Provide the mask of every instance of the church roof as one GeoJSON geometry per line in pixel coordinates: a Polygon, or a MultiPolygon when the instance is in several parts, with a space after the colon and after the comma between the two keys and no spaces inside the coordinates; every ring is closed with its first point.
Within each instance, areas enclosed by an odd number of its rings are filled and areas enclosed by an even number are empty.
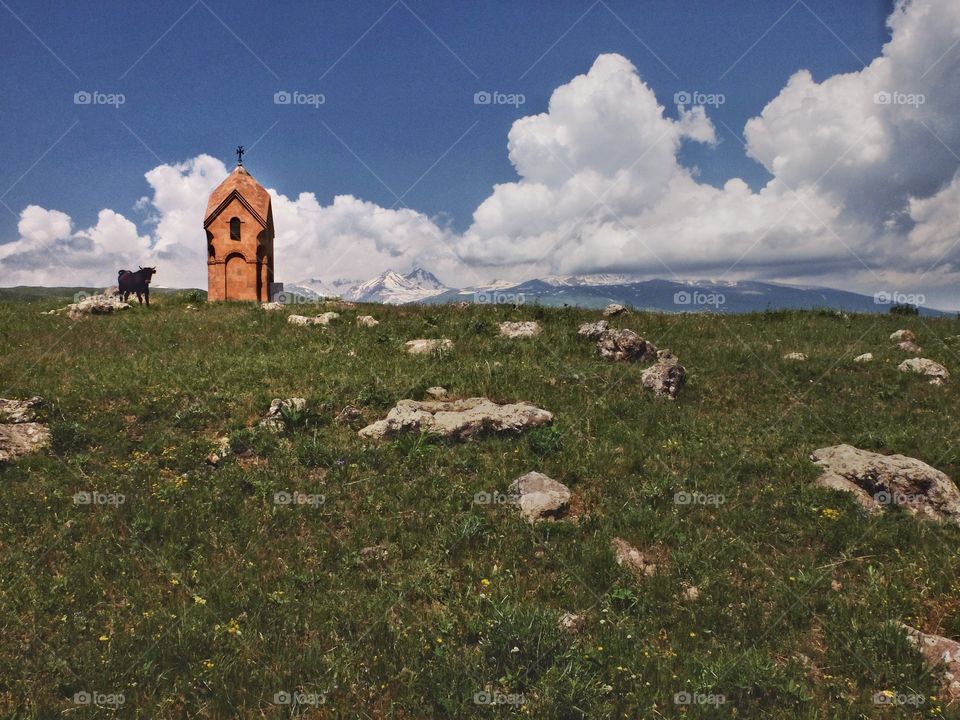
{"type": "Polygon", "coordinates": [[[204,219],[204,226],[208,225],[222,210],[233,196],[237,195],[241,201],[257,218],[266,228],[271,212],[271,202],[269,193],[255,180],[243,166],[238,165],[228,176],[210,195],[204,219]]]}

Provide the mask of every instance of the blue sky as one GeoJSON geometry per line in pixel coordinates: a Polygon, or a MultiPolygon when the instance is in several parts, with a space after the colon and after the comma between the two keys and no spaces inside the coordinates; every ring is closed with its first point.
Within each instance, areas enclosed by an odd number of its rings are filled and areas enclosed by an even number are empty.
{"type": "Polygon", "coordinates": [[[274,194],[279,279],[365,277],[385,269],[425,265],[453,285],[563,273],[625,272],[642,277],[756,279],[839,286],[866,292],[909,292],[960,305],[960,221],[952,210],[960,199],[960,6],[953,0],[872,1],[780,0],[709,2],[518,2],[446,3],[417,0],[340,3],[195,2],[70,4],[33,0],[1,0],[0,44],[4,64],[0,126],[7,141],[0,177],[0,284],[106,283],[119,265],[161,263],[158,284],[195,285],[204,283],[202,213],[205,197],[233,165],[233,146],[247,145],[246,167],[274,194]],[[476,104],[476,92],[523,95],[523,104],[476,104]],[[323,104],[276,104],[278,91],[323,97],[323,104]],[[122,95],[122,104],[76,104],[76,94],[122,95]],[[681,92],[701,98],[677,105],[681,92]]]}
{"type": "MultiPolygon", "coordinates": [[[[0,173],[0,193],[33,167],[2,200],[16,212],[30,202],[67,211],[81,224],[94,221],[99,208],[129,209],[148,190],[142,174],[159,162],[177,162],[205,152],[231,163],[235,144],[254,145],[246,163],[262,183],[289,193],[312,189],[322,201],[344,192],[391,207],[396,199],[373,174],[400,195],[466,132],[465,136],[403,200],[427,214],[447,213],[460,231],[493,185],[516,177],[505,152],[507,132],[517,117],[544,111],[552,89],[587,69],[600,53],[617,52],[630,59],[663,103],[680,90],[724,93],[726,102],[712,115],[738,133],[798,68],[809,68],[816,79],[862,67],[889,37],[884,25],[891,3],[808,0],[808,5],[842,40],[799,4],[721,80],[720,76],[793,4],[794,0],[700,3],[654,2],[405,2],[253,2],[73,3],[7,0],[0,27],[3,62],[1,132],[9,140],[0,173]],[[273,96],[278,89],[324,94],[326,102],[318,110],[274,105],[273,96]],[[72,99],[77,90],[123,93],[126,102],[120,108],[77,106],[72,99]],[[522,93],[527,101],[521,107],[473,105],[473,94],[480,90],[522,93]],[[324,122],[369,166],[369,171],[323,126],[324,122]],[[78,124],[34,167],[36,160],[74,124],[78,124]]],[[[738,175],[756,186],[770,176],[723,127],[717,148],[688,147],[683,160],[701,167],[702,179],[716,185],[738,175]]],[[[15,239],[17,216],[3,210],[0,239],[15,239]]]]}

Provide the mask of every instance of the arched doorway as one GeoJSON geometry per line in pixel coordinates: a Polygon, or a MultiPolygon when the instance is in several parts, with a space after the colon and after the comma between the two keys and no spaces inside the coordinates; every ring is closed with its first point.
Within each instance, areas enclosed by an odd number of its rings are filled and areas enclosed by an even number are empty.
{"type": "Polygon", "coordinates": [[[247,264],[244,257],[240,254],[232,254],[226,258],[225,269],[225,300],[234,300],[243,299],[247,293],[248,282],[247,277],[247,264]]]}

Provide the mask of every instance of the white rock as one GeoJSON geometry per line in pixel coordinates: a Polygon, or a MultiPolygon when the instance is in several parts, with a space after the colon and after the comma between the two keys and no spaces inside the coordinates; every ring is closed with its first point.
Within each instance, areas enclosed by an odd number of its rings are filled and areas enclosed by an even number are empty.
{"type": "Polygon", "coordinates": [[[284,309],[285,305],[281,302],[265,302],[260,305],[260,308],[265,311],[279,311],[284,309]]]}
{"type": "Polygon", "coordinates": [[[44,424],[36,422],[19,422],[15,423],[0,424],[0,462],[11,462],[22,456],[35,452],[49,444],[51,439],[50,432],[44,424]]]}
{"type": "Polygon", "coordinates": [[[900,329],[890,335],[890,341],[895,344],[907,341],[912,342],[916,340],[915,334],[910,329],[900,329]]]}
{"type": "Polygon", "coordinates": [[[574,633],[580,632],[586,626],[586,618],[582,615],[569,612],[565,612],[558,620],[558,627],[564,630],[574,633]]]}
{"type": "Polygon", "coordinates": [[[794,361],[806,361],[808,358],[806,354],[799,352],[790,352],[783,355],[783,360],[794,361]]]}
{"type": "Polygon", "coordinates": [[[918,354],[922,352],[922,348],[913,341],[904,341],[899,343],[898,343],[897,347],[901,350],[909,353],[918,354]]]}
{"type": "Polygon", "coordinates": [[[655,574],[657,569],[657,564],[648,554],[641,551],[626,541],[621,538],[617,537],[610,542],[615,554],[615,559],[618,565],[623,566],[640,576],[650,576],[655,574]]]}
{"type": "Polygon", "coordinates": [[[960,699],[960,645],[957,641],[938,635],[924,633],[917,629],[903,623],[899,624],[906,634],[908,639],[920,653],[926,663],[939,679],[941,699],[948,703],[953,703],[960,699]]]}
{"type": "Polygon", "coordinates": [[[372,316],[368,315],[360,315],[362,316],[357,316],[356,321],[357,326],[362,327],[374,327],[379,325],[379,321],[372,316]]]}
{"type": "Polygon", "coordinates": [[[628,329],[607,330],[596,344],[601,357],[616,361],[633,361],[648,360],[656,357],[658,351],[655,345],[646,340],[633,331],[628,329]]]}
{"type": "Polygon", "coordinates": [[[603,317],[615,317],[627,313],[628,309],[623,305],[615,303],[610,303],[603,311],[603,317]]]}
{"type": "Polygon", "coordinates": [[[874,357],[872,353],[868,352],[857,356],[853,359],[853,362],[858,363],[868,363],[873,361],[874,357]]]}
{"type": "Polygon", "coordinates": [[[426,389],[425,393],[429,398],[437,400],[443,400],[448,398],[448,392],[446,388],[439,386],[434,386],[426,389]]]}
{"type": "Polygon", "coordinates": [[[405,431],[421,432],[460,439],[468,439],[484,428],[499,433],[513,433],[551,423],[553,414],[528,403],[520,403],[499,405],[486,398],[477,397],[450,401],[429,401],[401,400],[388,412],[387,417],[359,430],[359,436],[374,439],[386,439],[405,431]]]}
{"type": "Polygon", "coordinates": [[[301,412],[306,409],[306,399],[299,397],[284,399],[274,398],[266,415],[260,422],[260,426],[277,432],[285,428],[286,424],[285,413],[297,412],[301,412]]]}
{"type": "Polygon", "coordinates": [[[511,494],[518,496],[518,502],[522,516],[531,524],[537,521],[563,516],[568,509],[571,496],[570,490],[566,486],[542,473],[534,472],[529,472],[513,481],[509,488],[511,494]]]}
{"type": "Polygon", "coordinates": [[[453,342],[445,338],[440,339],[417,339],[411,340],[405,343],[405,351],[410,354],[431,354],[435,352],[439,352],[448,351],[453,349],[453,342]]]}
{"type": "Polygon", "coordinates": [[[686,372],[684,366],[679,363],[678,359],[667,350],[659,350],[658,354],[659,362],[645,369],[642,374],[641,379],[643,386],[653,391],[656,397],[675,400],[686,381],[686,372]]]}
{"type": "Polygon", "coordinates": [[[911,372],[925,375],[931,378],[929,383],[933,385],[943,385],[945,381],[949,378],[949,374],[946,368],[941,364],[926,358],[911,358],[902,362],[898,367],[899,372],[911,372]]]}
{"type": "Polygon", "coordinates": [[[500,335],[504,337],[515,339],[516,338],[529,338],[538,336],[541,332],[541,326],[536,321],[525,321],[521,322],[502,322],[499,326],[500,335]]]}
{"type": "Polygon", "coordinates": [[[316,325],[326,326],[334,319],[338,318],[339,314],[335,312],[328,312],[315,316],[311,317],[299,315],[292,315],[288,316],[287,321],[291,324],[303,326],[316,325]]]}
{"type": "Polygon", "coordinates": [[[594,323],[585,323],[580,325],[578,331],[579,336],[592,340],[599,340],[609,329],[609,323],[605,320],[601,320],[594,323]]]}

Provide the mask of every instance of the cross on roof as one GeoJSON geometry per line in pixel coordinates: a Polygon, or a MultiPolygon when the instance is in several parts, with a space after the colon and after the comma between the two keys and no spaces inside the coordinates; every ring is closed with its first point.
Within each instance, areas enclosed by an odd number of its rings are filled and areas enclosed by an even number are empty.
{"type": "Polygon", "coordinates": [[[243,145],[238,145],[235,151],[238,157],[238,165],[242,167],[243,163],[242,158],[245,151],[243,145]]]}

